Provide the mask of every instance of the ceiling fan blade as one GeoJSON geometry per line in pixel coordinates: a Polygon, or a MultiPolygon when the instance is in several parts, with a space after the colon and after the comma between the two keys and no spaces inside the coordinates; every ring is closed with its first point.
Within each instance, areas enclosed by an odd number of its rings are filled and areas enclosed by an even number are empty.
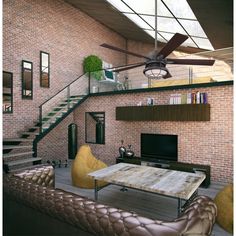
{"type": "Polygon", "coordinates": [[[168,71],[166,75],[162,77],[164,78],[162,79],[167,79],[172,77],[172,76],[169,71],[168,71]]]}
{"type": "Polygon", "coordinates": [[[145,65],[147,63],[145,62],[140,62],[142,63],[138,63],[126,65],[112,68],[108,68],[114,72],[119,72],[135,68],[141,66],[145,65]]]}
{"type": "Polygon", "coordinates": [[[168,55],[178,47],[186,40],[187,40],[188,36],[177,33],[168,41],[168,42],[161,50],[158,54],[158,56],[161,55],[163,55],[163,58],[167,57],[168,55]]]}
{"type": "Polygon", "coordinates": [[[135,53],[122,49],[119,48],[111,45],[109,45],[105,43],[100,45],[101,47],[102,45],[102,47],[110,49],[116,51],[124,53],[135,56],[141,58],[150,59],[150,58],[140,54],[135,53]]]}
{"type": "Polygon", "coordinates": [[[172,59],[168,58],[167,61],[168,64],[178,64],[193,65],[201,65],[212,66],[214,64],[215,60],[201,59],[172,59]]]}

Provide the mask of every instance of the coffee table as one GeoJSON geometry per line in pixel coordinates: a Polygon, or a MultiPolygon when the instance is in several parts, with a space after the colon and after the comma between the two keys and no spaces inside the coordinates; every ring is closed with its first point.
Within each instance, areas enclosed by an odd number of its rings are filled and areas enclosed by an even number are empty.
{"type": "Polygon", "coordinates": [[[98,198],[98,191],[102,188],[98,188],[97,181],[100,180],[107,182],[109,184],[119,185],[123,187],[126,187],[158,194],[169,197],[176,198],[178,201],[178,214],[180,214],[184,207],[191,199],[197,195],[198,188],[205,178],[205,173],[192,173],[159,168],[147,166],[143,166],[125,163],[120,163],[97,171],[93,172],[88,175],[94,178],[95,184],[95,200],[99,199],[98,198]],[[182,205],[183,200],[185,200],[185,204],[182,205]]]}

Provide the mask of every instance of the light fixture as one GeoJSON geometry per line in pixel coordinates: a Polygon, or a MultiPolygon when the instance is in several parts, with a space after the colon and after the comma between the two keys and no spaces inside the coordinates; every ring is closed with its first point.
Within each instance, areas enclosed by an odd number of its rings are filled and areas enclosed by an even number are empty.
{"type": "Polygon", "coordinates": [[[147,63],[145,69],[143,71],[144,74],[147,78],[152,79],[161,79],[166,77],[168,73],[168,70],[166,68],[164,63],[156,61],[149,61],[151,62],[147,63]]]}
{"type": "Polygon", "coordinates": [[[161,59],[163,59],[161,55],[158,55],[157,48],[157,0],[155,0],[155,50],[152,56],[152,60],[146,63],[145,69],[143,71],[144,75],[149,79],[161,79],[166,77],[167,75],[168,77],[169,72],[166,68],[166,63],[161,59]]]}

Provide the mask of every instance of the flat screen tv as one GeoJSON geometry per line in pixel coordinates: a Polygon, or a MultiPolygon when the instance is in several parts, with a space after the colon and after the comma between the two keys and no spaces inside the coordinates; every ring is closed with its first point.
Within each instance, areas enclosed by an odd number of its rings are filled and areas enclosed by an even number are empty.
{"type": "Polygon", "coordinates": [[[152,134],[142,133],[141,136],[141,157],[145,160],[147,160],[155,162],[164,162],[177,161],[178,159],[178,136],[176,135],[160,134],[152,134]]]}

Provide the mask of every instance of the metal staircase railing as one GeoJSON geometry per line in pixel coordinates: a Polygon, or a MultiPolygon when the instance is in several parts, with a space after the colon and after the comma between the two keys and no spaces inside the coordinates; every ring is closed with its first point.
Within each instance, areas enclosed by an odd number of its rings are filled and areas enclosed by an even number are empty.
{"type": "Polygon", "coordinates": [[[47,130],[47,129],[65,114],[72,108],[85,96],[89,94],[90,90],[89,88],[90,84],[89,80],[90,76],[86,73],[85,73],[74,80],[69,84],[62,89],[53,96],[47,100],[39,106],[39,118],[40,134],[47,130]]]}

